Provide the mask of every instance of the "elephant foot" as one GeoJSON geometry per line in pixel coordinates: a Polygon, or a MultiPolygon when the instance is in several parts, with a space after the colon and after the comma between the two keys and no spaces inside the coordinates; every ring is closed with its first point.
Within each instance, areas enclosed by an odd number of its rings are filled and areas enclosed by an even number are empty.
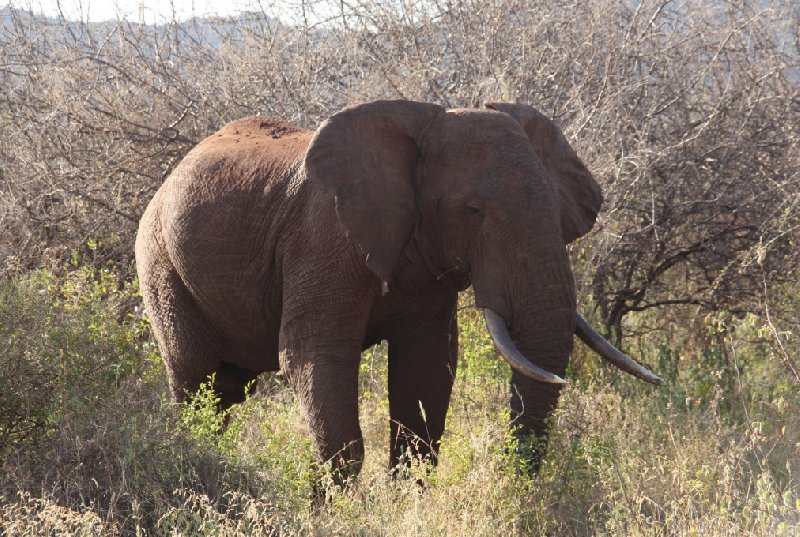
{"type": "Polygon", "coordinates": [[[437,453],[432,444],[438,445],[438,440],[424,439],[408,431],[402,432],[393,437],[390,460],[390,473],[392,477],[408,478],[414,465],[421,467],[428,473],[437,465],[438,461],[437,453]]]}
{"type": "Polygon", "coordinates": [[[507,451],[507,454],[512,456],[515,464],[515,468],[518,474],[530,477],[535,477],[538,473],[547,452],[547,448],[548,438],[546,434],[527,434],[517,431],[514,435],[516,439],[515,446],[507,451]]]}
{"type": "Polygon", "coordinates": [[[316,512],[329,503],[335,494],[353,487],[357,477],[361,470],[363,455],[361,459],[352,459],[347,461],[342,458],[337,461],[330,461],[326,464],[314,464],[312,490],[312,511],[316,512]]]}

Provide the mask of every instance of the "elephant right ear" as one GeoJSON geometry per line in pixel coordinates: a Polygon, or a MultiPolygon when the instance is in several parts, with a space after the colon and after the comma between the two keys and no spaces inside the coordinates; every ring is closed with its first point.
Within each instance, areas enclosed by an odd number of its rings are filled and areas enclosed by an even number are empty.
{"type": "Polygon", "coordinates": [[[347,108],[325,121],[312,138],[305,157],[305,168],[309,178],[319,182],[335,194],[337,215],[348,233],[348,240],[358,245],[367,256],[367,265],[383,281],[388,282],[399,257],[411,235],[417,218],[413,179],[418,155],[421,151],[421,142],[426,132],[445,112],[442,107],[431,104],[398,100],[394,101],[377,101],[347,108]]]}
{"type": "Polygon", "coordinates": [[[584,235],[592,228],[603,201],[601,188],[554,122],[528,104],[485,102],[486,108],[506,113],[514,118],[525,130],[532,148],[539,157],[552,178],[559,193],[562,236],[565,243],[567,244],[584,235]]]}

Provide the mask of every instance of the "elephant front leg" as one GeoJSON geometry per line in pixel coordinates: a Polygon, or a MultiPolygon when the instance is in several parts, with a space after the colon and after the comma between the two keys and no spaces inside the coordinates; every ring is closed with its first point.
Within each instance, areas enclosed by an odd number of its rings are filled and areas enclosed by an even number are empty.
{"type": "Polygon", "coordinates": [[[301,403],[310,432],[313,438],[317,454],[317,475],[314,485],[314,503],[321,506],[327,493],[321,482],[325,474],[329,475],[337,486],[344,486],[360,472],[364,456],[364,444],[358,418],[358,359],[342,359],[334,356],[314,355],[301,359],[290,351],[283,351],[282,358],[288,378],[301,403]]]}
{"type": "MultiPolygon", "coordinates": [[[[327,228],[314,226],[299,251],[284,255],[283,306],[279,336],[280,364],[300,402],[316,448],[318,465],[341,487],[360,472],[364,456],[364,445],[358,417],[358,376],[361,354],[371,307],[380,290],[379,282],[367,268],[360,266],[364,259],[356,249],[335,255],[323,256],[339,239],[328,237],[324,232],[327,228]],[[324,241],[330,242],[326,249],[324,241]]],[[[319,478],[315,484],[313,502],[318,505],[325,499],[325,491],[319,478]]]]}
{"type": "Polygon", "coordinates": [[[400,336],[389,340],[389,352],[388,379],[390,411],[390,468],[395,472],[401,468],[401,464],[409,465],[412,459],[428,460],[433,464],[437,464],[437,452],[444,429],[446,415],[456,371],[458,344],[454,307],[428,325],[405,332],[400,336]]]}

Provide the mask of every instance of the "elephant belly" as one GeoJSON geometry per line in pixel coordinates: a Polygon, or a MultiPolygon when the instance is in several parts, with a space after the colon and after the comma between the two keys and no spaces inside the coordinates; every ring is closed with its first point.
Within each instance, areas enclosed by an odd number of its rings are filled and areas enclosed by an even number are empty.
{"type": "Polygon", "coordinates": [[[240,367],[253,371],[269,371],[278,369],[278,337],[280,325],[280,309],[272,294],[265,289],[265,282],[272,281],[271,274],[259,263],[233,255],[228,251],[221,255],[210,254],[206,256],[204,265],[191,268],[186,275],[187,286],[206,317],[217,330],[225,341],[230,355],[228,361],[240,367]]]}
{"type": "Polygon", "coordinates": [[[263,280],[251,278],[245,273],[206,271],[199,280],[208,285],[191,285],[190,290],[203,313],[225,341],[228,355],[226,361],[248,370],[260,372],[278,370],[278,337],[280,322],[279,314],[266,305],[258,290],[263,287],[263,280]]]}
{"type": "Polygon", "coordinates": [[[432,324],[443,315],[452,316],[454,304],[457,297],[457,289],[446,283],[439,281],[434,281],[413,292],[391,292],[387,295],[377,297],[372,308],[363,346],[365,349],[384,340],[401,339],[417,331],[421,327],[428,326],[432,324]]]}

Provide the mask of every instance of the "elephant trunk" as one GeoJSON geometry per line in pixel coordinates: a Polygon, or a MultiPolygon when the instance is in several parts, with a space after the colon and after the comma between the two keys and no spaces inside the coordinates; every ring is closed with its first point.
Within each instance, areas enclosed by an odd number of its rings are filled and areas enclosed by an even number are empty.
{"type": "Polygon", "coordinates": [[[573,280],[564,246],[559,244],[534,249],[538,254],[535,259],[515,259],[515,269],[510,279],[506,273],[499,283],[500,274],[495,273],[495,281],[486,281],[484,272],[478,270],[473,282],[478,304],[484,308],[488,326],[499,351],[512,364],[512,376],[510,390],[510,418],[520,437],[534,435],[543,436],[546,430],[545,421],[556,406],[572,349],[576,318],[576,304],[573,280]],[[533,367],[527,367],[526,362],[532,363],[533,367]]]}
{"type": "MultiPolygon", "coordinates": [[[[558,285],[546,285],[538,289],[532,299],[546,306],[531,309],[515,318],[510,329],[519,351],[544,369],[561,378],[565,378],[570,355],[573,349],[576,307],[571,275],[565,263],[558,285]]],[[[546,431],[546,420],[556,408],[562,384],[541,382],[513,369],[510,387],[510,417],[520,436],[527,437],[532,434],[543,438],[546,431]]]]}

